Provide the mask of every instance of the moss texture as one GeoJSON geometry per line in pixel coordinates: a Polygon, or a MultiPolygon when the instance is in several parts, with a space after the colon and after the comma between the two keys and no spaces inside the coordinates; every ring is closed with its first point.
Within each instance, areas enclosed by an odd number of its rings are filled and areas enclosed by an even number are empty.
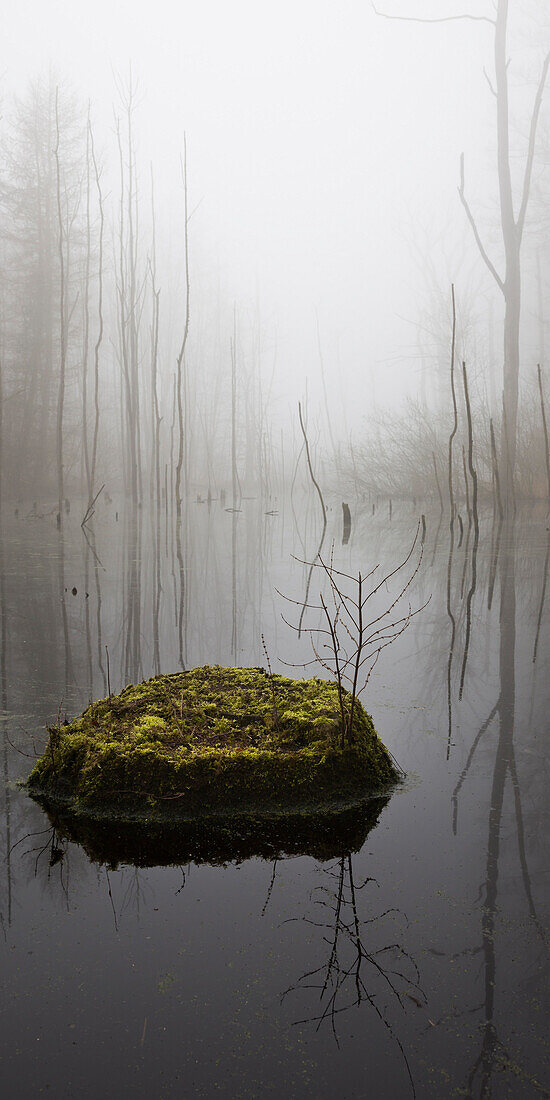
{"type": "Polygon", "coordinates": [[[340,714],[336,683],[317,679],[297,680],[265,673],[264,669],[201,667],[189,672],[156,677],[91,705],[75,721],[50,729],[47,746],[28,779],[29,790],[69,804],[74,811],[90,814],[116,813],[117,817],[221,814],[228,811],[323,806],[334,800],[342,803],[386,787],[399,779],[391,759],[375,731],[371,719],[360,705],[356,706],[352,743],[340,748],[340,714]]]}

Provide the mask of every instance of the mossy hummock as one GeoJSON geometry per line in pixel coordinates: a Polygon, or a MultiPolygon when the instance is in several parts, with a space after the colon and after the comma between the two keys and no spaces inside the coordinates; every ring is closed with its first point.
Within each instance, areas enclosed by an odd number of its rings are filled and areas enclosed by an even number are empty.
{"type": "Polygon", "coordinates": [[[264,669],[205,666],[188,672],[156,677],[89,706],[78,719],[50,729],[46,749],[28,778],[29,791],[69,805],[73,811],[94,815],[114,814],[119,817],[217,815],[234,810],[279,812],[353,801],[393,784],[400,778],[369,717],[356,701],[351,742],[341,747],[341,723],[337,684],[319,679],[297,680],[266,673],[264,669]]]}

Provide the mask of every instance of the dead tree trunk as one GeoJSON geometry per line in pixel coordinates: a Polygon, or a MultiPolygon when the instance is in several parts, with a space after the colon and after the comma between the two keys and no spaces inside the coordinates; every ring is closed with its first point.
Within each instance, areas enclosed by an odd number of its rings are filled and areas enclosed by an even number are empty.
{"type": "Polygon", "coordinates": [[[150,491],[151,501],[156,500],[157,510],[160,504],[160,428],[161,418],[159,410],[158,387],[158,356],[159,334],[160,291],[156,285],[156,220],[155,211],[153,169],[151,165],[151,206],[152,228],[152,248],[150,262],[150,271],[152,302],[151,335],[151,456],[150,491]]]}
{"type": "Polygon", "coordinates": [[[502,405],[508,431],[502,434],[501,466],[505,507],[510,508],[514,497],[514,475],[516,460],[520,358],[521,280],[521,248],[530,193],[538,122],[550,61],[550,52],[545,56],[532,110],[526,159],[524,167],[519,212],[515,213],[510,145],[509,88],[509,60],[507,56],[507,35],[509,0],[498,0],[494,29],[495,87],[491,89],[496,99],[497,117],[497,161],[501,230],[505,261],[504,276],[500,275],[485,249],[464,192],[464,161],[462,156],[459,193],[481,255],[504,298],[504,329],[502,405]]]}
{"type": "Polygon", "coordinates": [[[103,198],[99,171],[95,153],[92,125],[89,123],[90,146],[96,187],[100,220],[98,250],[98,297],[97,301],[98,317],[98,329],[94,349],[94,418],[90,470],[90,476],[91,492],[94,489],[100,418],[99,393],[99,359],[104,327],[103,318],[103,252],[104,230],[104,217],[103,198]]]}
{"type": "Polygon", "coordinates": [[[126,120],[126,134],[123,140],[119,119],[116,123],[116,129],[120,168],[120,191],[117,294],[118,304],[119,354],[124,389],[125,413],[124,417],[127,483],[133,505],[137,506],[141,493],[140,357],[140,330],[144,299],[145,281],[140,278],[138,270],[139,254],[139,205],[133,121],[135,90],[131,76],[127,88],[120,87],[120,95],[126,120]],[[125,172],[125,153],[127,162],[125,172]]]}
{"type": "Polygon", "coordinates": [[[236,384],[236,363],[237,359],[236,332],[236,310],[234,310],[234,318],[233,333],[231,341],[231,459],[232,481],[232,507],[236,510],[238,495],[238,479],[236,449],[236,403],[237,399],[236,384]]]}
{"type": "Polygon", "coordinates": [[[184,328],[181,346],[177,359],[177,377],[176,381],[179,436],[177,465],[176,466],[175,489],[176,504],[178,515],[181,510],[181,481],[184,456],[185,432],[188,426],[184,421],[184,415],[183,370],[189,331],[190,311],[190,286],[189,271],[188,226],[189,221],[188,206],[188,191],[186,137],[184,134],[184,151],[182,168],[184,197],[184,256],[185,278],[185,309],[184,328]]]}
{"type": "Polygon", "coordinates": [[[63,461],[63,423],[65,388],[67,338],[66,323],[66,300],[65,277],[64,234],[61,187],[61,176],[59,150],[60,142],[59,107],[58,89],[56,87],[55,109],[56,143],[54,153],[56,168],[56,185],[58,228],[59,263],[60,277],[60,306],[59,313],[60,335],[60,361],[57,408],[56,437],[57,473],[58,497],[58,515],[56,519],[60,528],[63,521],[64,480],[63,461]]]}
{"type": "Polygon", "coordinates": [[[92,501],[93,493],[93,487],[91,483],[91,477],[88,432],[88,369],[89,347],[90,313],[89,303],[90,289],[91,239],[90,202],[91,179],[90,148],[90,108],[88,104],[86,135],[86,208],[85,229],[86,245],[83,293],[83,319],[84,323],[83,332],[82,357],[82,447],[86,481],[86,487],[88,502],[92,501]]]}
{"type": "Polygon", "coordinates": [[[440,23],[458,20],[465,20],[487,23],[494,28],[495,86],[487,77],[491,92],[495,97],[497,112],[497,162],[501,231],[505,260],[504,275],[500,274],[488,254],[481,238],[477,224],[465,195],[464,174],[464,158],[462,154],[459,195],[481,255],[504,298],[503,417],[507,425],[507,432],[502,434],[501,466],[505,506],[511,508],[514,497],[514,472],[516,460],[520,351],[521,287],[521,247],[530,193],[538,123],[550,62],[550,52],[546,54],[542,67],[531,113],[527,151],[523,171],[518,215],[515,210],[510,144],[509,93],[509,59],[507,55],[507,39],[509,0],[497,0],[495,17],[460,14],[455,16],[426,19],[408,16],[392,16],[381,13],[386,18],[425,23],[440,23]]]}

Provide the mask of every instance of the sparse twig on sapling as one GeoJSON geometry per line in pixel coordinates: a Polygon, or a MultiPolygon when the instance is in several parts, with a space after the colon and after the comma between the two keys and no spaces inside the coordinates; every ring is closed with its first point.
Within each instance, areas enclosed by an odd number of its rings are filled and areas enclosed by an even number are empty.
{"type": "MultiPolygon", "coordinates": [[[[421,525],[419,521],[412,545],[407,555],[398,565],[375,582],[374,578],[378,565],[367,574],[352,575],[336,569],[331,558],[329,563],[319,556],[315,562],[302,562],[310,567],[322,570],[329,584],[333,607],[320,592],[320,604],[306,603],[306,610],[321,612],[324,625],[305,629],[310,636],[314,657],[311,661],[294,663],[294,667],[318,664],[336,679],[341,719],[340,739],[342,747],[353,742],[356,701],[365,688],[382,651],[404,633],[412,619],[422,611],[428,601],[413,611],[410,604],[404,614],[394,613],[419,571],[423,556],[424,542],[420,537],[421,525]],[[367,605],[389,581],[398,576],[411,560],[419,543],[418,560],[397,594],[383,611],[369,619],[367,605]]],[[[288,602],[301,606],[300,602],[279,593],[288,602]]],[[[283,617],[284,622],[297,632],[299,628],[283,617]]]]}

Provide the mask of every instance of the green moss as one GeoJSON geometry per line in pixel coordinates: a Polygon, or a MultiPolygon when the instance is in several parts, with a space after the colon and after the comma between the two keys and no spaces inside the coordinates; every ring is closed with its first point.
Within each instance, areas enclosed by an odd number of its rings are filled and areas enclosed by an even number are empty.
{"type": "Polygon", "coordinates": [[[300,680],[268,675],[263,669],[239,669],[205,666],[189,672],[156,677],[91,705],[74,722],[50,729],[47,746],[28,779],[29,790],[68,803],[76,810],[97,815],[114,809],[122,818],[147,811],[216,814],[234,809],[279,808],[322,805],[335,798],[344,801],[387,786],[399,778],[390,757],[374,730],[372,720],[360,705],[356,705],[352,742],[342,749],[340,713],[336,683],[317,679],[300,680]]]}

